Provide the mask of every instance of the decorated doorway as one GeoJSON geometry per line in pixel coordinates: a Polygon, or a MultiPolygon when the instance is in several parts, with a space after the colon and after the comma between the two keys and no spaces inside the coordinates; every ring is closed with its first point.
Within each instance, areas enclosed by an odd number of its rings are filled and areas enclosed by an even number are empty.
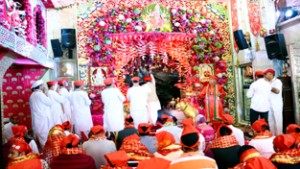
{"type": "MultiPolygon", "coordinates": [[[[116,77],[118,86],[125,93],[127,89],[124,79],[124,73],[132,74],[138,67],[155,67],[158,56],[160,61],[159,65],[163,66],[161,70],[165,69],[178,73],[177,85],[188,95],[181,98],[189,101],[198,100],[196,95],[207,83],[207,77],[212,74],[217,76],[217,83],[223,86],[226,92],[226,96],[224,102],[225,111],[235,114],[234,99],[234,81],[231,63],[232,55],[231,56],[230,36],[228,12],[228,4],[224,2],[190,1],[182,0],[175,1],[133,0],[123,0],[121,1],[107,0],[102,1],[94,0],[87,1],[77,1],[78,13],[78,47],[79,71],[81,79],[85,80],[92,90],[102,88],[98,86],[91,85],[90,74],[90,69],[96,67],[105,67],[107,71],[104,76],[116,77]],[[144,59],[148,59],[148,63],[144,59]]],[[[199,104],[203,104],[200,99],[199,104]]]]}

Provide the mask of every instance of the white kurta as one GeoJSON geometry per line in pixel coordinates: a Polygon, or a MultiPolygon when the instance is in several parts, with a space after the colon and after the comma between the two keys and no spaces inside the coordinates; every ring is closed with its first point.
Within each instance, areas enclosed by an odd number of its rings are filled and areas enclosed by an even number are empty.
{"type": "Polygon", "coordinates": [[[64,87],[62,87],[61,89],[60,87],[59,94],[64,97],[65,101],[63,104],[63,108],[65,119],[66,121],[70,121],[73,125],[72,117],[72,113],[70,99],[71,95],[69,91],[64,87]]]}
{"type": "Polygon", "coordinates": [[[141,123],[148,123],[147,103],[147,102],[149,94],[150,91],[140,86],[135,86],[135,85],[130,88],[129,88],[127,93],[127,97],[130,102],[130,113],[132,117],[134,120],[135,128],[138,128],[138,125],[141,123]]]}
{"type": "Polygon", "coordinates": [[[156,92],[156,88],[155,79],[151,73],[151,77],[152,81],[144,84],[143,87],[147,89],[144,89],[150,91],[147,103],[148,104],[147,106],[148,116],[148,120],[151,124],[156,125],[156,123],[158,116],[158,112],[161,108],[161,106],[156,92]]]}
{"type": "Polygon", "coordinates": [[[109,88],[104,89],[101,93],[102,102],[104,103],[104,127],[106,131],[115,132],[119,131],[124,129],[124,118],[123,103],[125,100],[125,98],[118,88],[109,87],[109,88]]]}
{"type": "Polygon", "coordinates": [[[10,122],[4,125],[4,132],[5,142],[6,142],[12,137],[14,137],[14,134],[12,132],[12,128],[10,127],[15,126],[13,123],[10,122]]]}
{"type": "Polygon", "coordinates": [[[51,111],[53,122],[53,126],[57,124],[61,124],[65,121],[65,117],[63,112],[62,105],[65,101],[64,97],[60,95],[55,91],[53,90],[49,90],[47,94],[48,96],[51,100],[52,104],[51,105],[51,111]]]}
{"type": "Polygon", "coordinates": [[[269,159],[271,156],[271,155],[275,153],[273,146],[273,141],[275,137],[273,136],[269,138],[257,139],[253,139],[249,142],[249,146],[250,145],[256,148],[262,155],[264,157],[269,159]]]}
{"type": "Polygon", "coordinates": [[[37,90],[32,93],[30,97],[30,105],[32,121],[32,128],[36,137],[37,137],[41,145],[44,146],[46,142],[48,134],[49,131],[51,127],[50,125],[53,124],[52,119],[51,112],[50,108],[52,103],[50,98],[45,95],[41,90],[37,90]]]}
{"type": "Polygon", "coordinates": [[[270,107],[269,119],[268,119],[270,130],[274,135],[278,135],[282,134],[283,130],[283,107],[282,88],[282,83],[279,79],[275,78],[271,81],[271,84],[272,88],[275,88],[279,90],[280,92],[277,94],[271,92],[270,99],[271,106],[270,107]]]}
{"type": "Polygon", "coordinates": [[[74,120],[75,133],[79,136],[81,136],[81,132],[84,132],[87,137],[90,130],[90,129],[93,125],[91,113],[90,109],[91,101],[88,96],[88,95],[85,91],[79,90],[75,90],[75,91],[71,93],[71,103],[73,112],[74,120]]]}

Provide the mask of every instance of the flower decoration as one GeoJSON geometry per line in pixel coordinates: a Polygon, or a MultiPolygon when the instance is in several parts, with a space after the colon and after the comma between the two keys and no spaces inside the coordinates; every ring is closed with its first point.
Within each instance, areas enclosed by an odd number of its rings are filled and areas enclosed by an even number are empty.
{"type": "Polygon", "coordinates": [[[30,0],[24,0],[24,4],[26,16],[25,16],[27,23],[26,31],[26,35],[27,39],[26,40],[30,43],[34,45],[35,43],[35,37],[33,35],[33,26],[35,22],[34,22],[32,14],[32,9],[30,0]]]}
{"type": "Polygon", "coordinates": [[[39,5],[35,7],[33,17],[34,19],[32,20],[36,21],[35,25],[34,29],[35,27],[36,38],[35,44],[39,44],[45,47],[46,47],[47,43],[46,45],[46,38],[45,25],[45,21],[42,15],[42,13],[41,6],[39,5]]]}

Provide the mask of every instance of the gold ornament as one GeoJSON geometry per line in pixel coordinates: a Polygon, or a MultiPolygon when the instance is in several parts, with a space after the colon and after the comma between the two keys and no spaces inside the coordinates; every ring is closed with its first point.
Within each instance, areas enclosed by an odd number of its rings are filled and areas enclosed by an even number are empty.
{"type": "Polygon", "coordinates": [[[191,118],[195,119],[196,115],[198,114],[198,110],[189,104],[189,103],[185,101],[181,101],[176,104],[176,109],[183,112],[184,114],[187,118],[191,118]]]}

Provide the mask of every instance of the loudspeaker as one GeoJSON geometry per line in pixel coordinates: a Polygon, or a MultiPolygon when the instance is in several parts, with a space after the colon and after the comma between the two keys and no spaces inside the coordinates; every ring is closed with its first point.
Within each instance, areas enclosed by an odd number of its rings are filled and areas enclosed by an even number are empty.
{"type": "Polygon", "coordinates": [[[75,29],[61,29],[61,33],[62,47],[67,48],[75,48],[76,46],[76,34],[75,29]]]}
{"type": "Polygon", "coordinates": [[[60,43],[58,39],[52,39],[51,42],[52,49],[53,51],[54,57],[62,57],[63,55],[63,51],[61,49],[60,43]]]}
{"type": "Polygon", "coordinates": [[[242,30],[236,30],[238,31],[234,31],[234,37],[239,49],[240,50],[247,49],[248,47],[248,46],[247,42],[245,38],[242,30]]]}
{"type": "Polygon", "coordinates": [[[283,34],[273,34],[275,35],[271,35],[264,37],[264,39],[268,56],[269,59],[276,59],[285,60],[288,55],[285,41],[284,36],[283,34]]]}

